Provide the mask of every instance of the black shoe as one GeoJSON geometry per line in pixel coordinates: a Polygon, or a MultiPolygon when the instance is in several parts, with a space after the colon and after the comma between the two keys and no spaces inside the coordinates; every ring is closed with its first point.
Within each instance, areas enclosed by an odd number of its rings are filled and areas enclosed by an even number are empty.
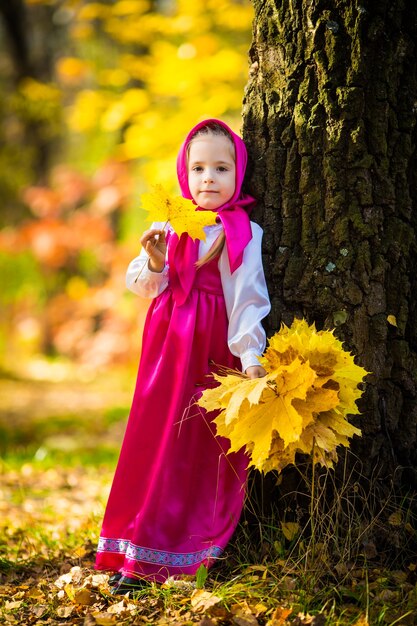
{"type": "Polygon", "coordinates": [[[122,575],[120,572],[117,572],[112,575],[109,578],[108,582],[110,586],[112,586],[116,585],[119,581],[121,579],[122,575]]]}
{"type": "Polygon", "coordinates": [[[110,591],[111,595],[124,595],[131,592],[139,591],[149,586],[148,582],[142,579],[138,578],[133,578],[122,576],[119,580],[110,591]]]}

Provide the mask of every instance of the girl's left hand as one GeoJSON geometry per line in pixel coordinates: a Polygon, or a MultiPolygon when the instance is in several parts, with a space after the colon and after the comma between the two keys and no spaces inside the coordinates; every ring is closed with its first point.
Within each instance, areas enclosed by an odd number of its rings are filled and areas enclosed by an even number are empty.
{"type": "Polygon", "coordinates": [[[266,373],[265,369],[262,366],[258,365],[254,365],[256,366],[251,366],[246,369],[245,374],[251,379],[265,377],[266,373]]]}

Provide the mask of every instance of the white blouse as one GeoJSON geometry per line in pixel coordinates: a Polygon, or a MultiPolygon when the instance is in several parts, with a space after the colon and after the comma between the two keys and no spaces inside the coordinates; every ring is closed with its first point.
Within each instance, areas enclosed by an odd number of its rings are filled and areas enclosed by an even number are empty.
{"type": "MultiPolygon", "coordinates": [[[[258,357],[264,352],[266,344],[265,332],[260,321],[270,312],[270,303],[262,265],[261,246],[263,232],[260,226],[251,221],[252,237],[244,251],[242,264],[231,275],[226,245],[219,258],[219,268],[229,323],[228,328],[228,345],[232,354],[240,358],[243,372],[252,365],[259,365],[258,357]]],[[[129,265],[126,277],[126,285],[133,292],[143,297],[155,298],[168,287],[168,265],[159,274],[148,269],[148,254],[142,249],[139,255],[129,265]],[[134,282],[139,272],[141,272],[139,278],[134,282]]],[[[221,223],[205,227],[206,240],[200,242],[199,259],[207,253],[222,230],[221,223]]],[[[151,228],[161,229],[165,224],[157,222],[151,228]]],[[[165,231],[172,230],[168,224],[165,231]]]]}

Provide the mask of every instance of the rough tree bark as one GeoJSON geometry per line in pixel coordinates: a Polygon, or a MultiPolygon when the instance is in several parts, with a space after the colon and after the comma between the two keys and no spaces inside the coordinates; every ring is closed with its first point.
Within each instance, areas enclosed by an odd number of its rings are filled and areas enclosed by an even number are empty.
{"type": "Polygon", "coordinates": [[[244,100],[244,134],[252,159],[249,186],[260,201],[256,217],[264,226],[265,265],[273,307],[268,324],[269,335],[278,329],[281,321],[289,324],[295,316],[303,316],[321,328],[336,328],[336,334],[357,357],[357,361],[372,373],[367,380],[361,417],[354,421],[363,429],[363,438],[355,438],[351,447],[361,459],[363,475],[370,477],[376,469],[383,480],[392,477],[407,489],[417,486],[417,427],[417,288],[416,213],[417,187],[416,121],[417,111],[417,2],[409,0],[254,0],[255,13],[250,76],[244,100]],[[397,327],[387,321],[389,315],[396,316],[397,327]]]}

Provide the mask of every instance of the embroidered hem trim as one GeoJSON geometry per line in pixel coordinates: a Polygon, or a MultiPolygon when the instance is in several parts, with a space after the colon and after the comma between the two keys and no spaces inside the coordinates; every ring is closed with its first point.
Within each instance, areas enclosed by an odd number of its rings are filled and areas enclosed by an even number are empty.
{"type": "Polygon", "coordinates": [[[131,559],[150,563],[174,566],[190,566],[201,562],[208,558],[217,558],[222,552],[222,548],[215,545],[205,549],[196,552],[182,553],[169,552],[151,549],[134,545],[130,541],[121,539],[113,539],[100,537],[97,550],[100,552],[108,552],[125,554],[126,557],[131,559]]]}

